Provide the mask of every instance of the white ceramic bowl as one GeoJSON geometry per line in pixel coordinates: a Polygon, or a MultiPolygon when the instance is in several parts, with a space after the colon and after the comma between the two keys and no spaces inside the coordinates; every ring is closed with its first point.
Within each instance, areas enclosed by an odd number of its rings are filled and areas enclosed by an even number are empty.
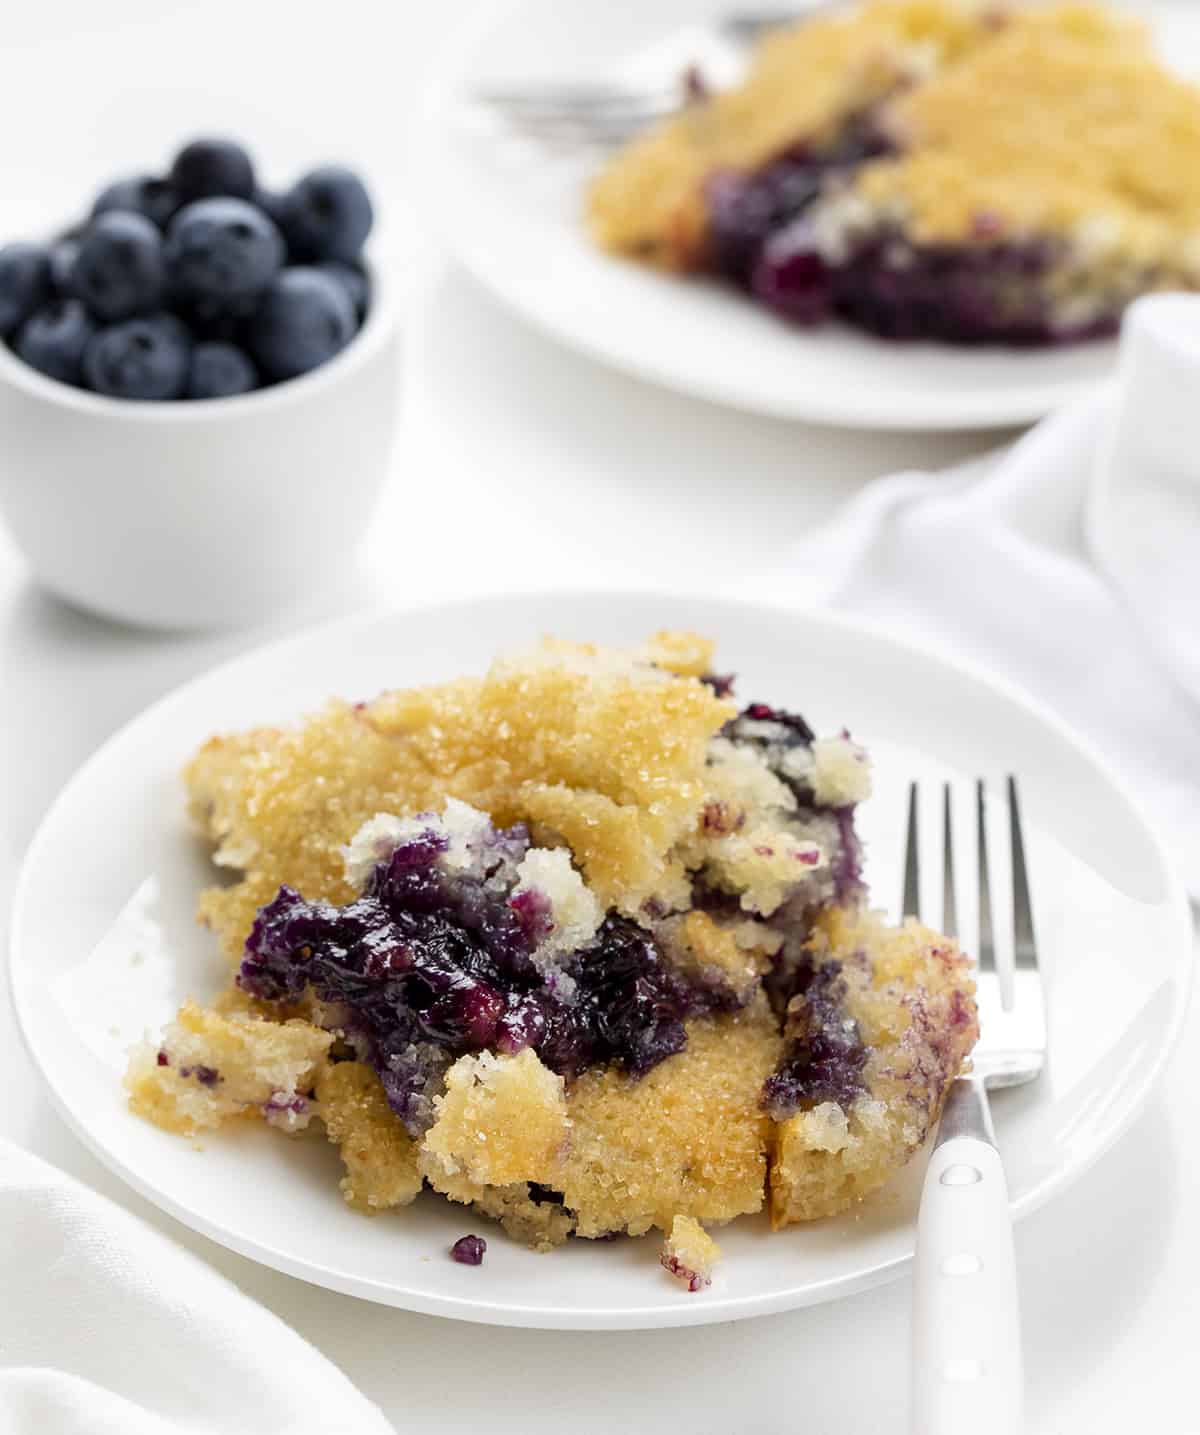
{"type": "Polygon", "coordinates": [[[248,395],[218,400],[153,402],[112,399],[59,383],[38,373],[0,343],[0,510],[37,579],[56,595],[120,622],[175,628],[229,626],[259,620],[319,584],[352,558],[387,472],[398,399],[399,341],[386,284],[372,270],[372,302],[362,328],[343,352],[309,374],[248,395]]]}

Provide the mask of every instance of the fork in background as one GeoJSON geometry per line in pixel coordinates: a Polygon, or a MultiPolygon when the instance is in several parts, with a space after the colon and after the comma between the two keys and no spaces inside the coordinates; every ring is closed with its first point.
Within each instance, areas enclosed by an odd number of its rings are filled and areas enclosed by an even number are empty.
{"type": "MultiPolygon", "coordinates": [[[[989,1111],[988,1090],[1032,1081],[1042,1072],[1046,1057],[1045,1017],[1016,780],[1009,776],[1007,786],[1012,869],[1014,966],[1007,1003],[997,965],[986,827],[986,791],[982,779],[976,783],[976,827],[979,862],[979,940],[976,996],[981,1032],[970,1071],[952,1083],[922,1189],[914,1279],[913,1338],[913,1435],[1018,1435],[1022,1427],[1023,1388],[1017,1287],[1007,1189],[989,1111]]],[[[920,853],[917,784],[911,784],[904,873],[904,914],[919,917],[920,853]]],[[[943,927],[949,936],[957,935],[950,785],[943,792],[943,927]]]]}
{"type": "MultiPolygon", "coordinates": [[[[645,127],[680,110],[704,91],[695,67],[673,80],[650,82],[566,82],[555,84],[487,88],[476,93],[473,100],[500,115],[510,126],[529,137],[555,144],[619,145],[645,127]]],[[[803,11],[750,11],[729,13],[700,28],[694,36],[697,53],[720,56],[720,70],[739,69],[749,51],[763,35],[823,6],[815,5],[803,11]]]]}

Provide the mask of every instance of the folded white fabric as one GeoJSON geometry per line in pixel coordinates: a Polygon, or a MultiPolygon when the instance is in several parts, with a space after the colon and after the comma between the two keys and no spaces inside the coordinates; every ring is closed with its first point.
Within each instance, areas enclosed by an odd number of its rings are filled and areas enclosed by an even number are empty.
{"type": "Polygon", "coordinates": [[[20,1149],[0,1141],[0,1430],[6,1435],[304,1435],[393,1435],[389,1423],[324,1356],[190,1252],[127,1212],[20,1149]]]}
{"type": "Polygon", "coordinates": [[[906,474],[872,483],[850,506],[799,544],[786,570],[768,576],[759,590],[789,601],[831,606],[1012,679],[1076,727],[1128,782],[1166,838],[1192,896],[1200,896],[1200,297],[1166,296],[1139,301],[1127,320],[1119,383],[1042,423],[1004,454],[937,475],[906,474]]]}

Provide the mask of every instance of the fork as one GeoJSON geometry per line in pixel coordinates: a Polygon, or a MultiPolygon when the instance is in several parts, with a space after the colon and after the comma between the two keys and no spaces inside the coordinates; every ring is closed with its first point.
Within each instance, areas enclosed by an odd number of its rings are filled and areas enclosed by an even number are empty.
{"type": "MultiPolygon", "coordinates": [[[[539,140],[619,144],[650,124],[680,110],[703,95],[706,89],[697,69],[692,66],[679,80],[641,84],[629,82],[566,82],[559,84],[488,88],[475,93],[473,100],[498,113],[513,127],[539,140]]],[[[700,49],[726,54],[734,64],[768,31],[785,26],[823,6],[814,5],[803,11],[762,11],[732,12],[706,25],[696,38],[700,49]]]]}
{"type": "MultiPolygon", "coordinates": [[[[976,983],[981,1035],[969,1071],[952,1083],[924,1181],[918,1222],[913,1309],[913,1435],[1017,1435],[1022,1427],[1023,1385],[1017,1285],[1007,1188],[989,1111],[988,1090],[1027,1083],[1040,1075],[1046,1060],[1045,1014],[1016,781],[1010,775],[1007,786],[1012,871],[1014,966],[1007,995],[997,968],[986,825],[987,798],[984,781],[977,781],[975,795],[979,877],[979,941],[976,983]]],[[[920,918],[918,789],[911,784],[905,850],[903,911],[920,918]]],[[[943,791],[943,930],[957,937],[950,784],[943,791]]]]}

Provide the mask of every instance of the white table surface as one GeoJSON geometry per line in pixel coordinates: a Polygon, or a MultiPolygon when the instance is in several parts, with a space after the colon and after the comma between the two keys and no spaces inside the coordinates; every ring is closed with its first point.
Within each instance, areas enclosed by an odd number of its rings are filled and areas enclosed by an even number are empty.
{"type": "MultiPolygon", "coordinates": [[[[518,325],[421,237],[402,153],[425,57],[453,8],[343,0],[337,8],[216,0],[202,7],[155,0],[63,1],[7,10],[0,126],[5,142],[5,229],[36,231],[130,158],[148,167],[191,130],[216,128],[255,137],[283,175],[319,155],[349,158],[368,169],[388,219],[382,237],[410,291],[403,430],[392,482],[358,571],[336,592],[256,633],[177,637],[132,632],[75,613],[35,589],[0,532],[0,919],[26,843],[55,791],[106,736],[163,691],[273,633],[370,604],[558,584],[724,588],[781,561],[794,537],[873,477],[903,466],[938,466],[996,443],[998,435],[865,435],[752,419],[643,387],[562,351],[518,325]]],[[[596,1435],[614,1428],[695,1435],[884,1435],[905,1430],[909,1282],[795,1314],[673,1333],[543,1333],[458,1325],[363,1304],[259,1268],[186,1231],[128,1192],[83,1150],[54,1114],[19,1046],[5,988],[0,1004],[0,1130],[172,1232],[326,1351],[390,1416],[399,1431],[596,1435]]],[[[1200,1083],[1200,1013],[1194,1011],[1168,1077],[1139,1126],[1068,1193],[1017,1229],[1032,1433],[1103,1435],[1135,1429],[1167,1435],[1200,1430],[1193,1393],[1196,1332],[1200,1327],[1200,1225],[1187,1215],[1200,1197],[1194,1091],[1200,1083]]]]}

